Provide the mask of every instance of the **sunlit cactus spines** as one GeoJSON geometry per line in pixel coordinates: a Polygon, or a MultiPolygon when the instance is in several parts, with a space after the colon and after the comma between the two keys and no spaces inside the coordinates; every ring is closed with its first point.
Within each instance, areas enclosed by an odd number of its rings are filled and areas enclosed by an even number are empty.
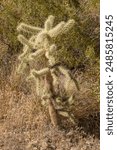
{"type": "Polygon", "coordinates": [[[43,69],[38,71],[34,69],[32,70],[31,71],[31,72],[34,76],[38,78],[43,75],[47,74],[49,72],[49,68],[45,68],[43,69]]]}
{"type": "Polygon", "coordinates": [[[63,21],[61,22],[48,32],[48,33],[51,38],[56,38],[61,32],[65,25],[65,22],[63,21]]]}
{"type": "Polygon", "coordinates": [[[23,53],[19,55],[18,59],[21,60],[23,60],[23,58],[30,54],[33,50],[33,47],[35,39],[36,36],[30,36],[32,37],[28,40],[22,35],[18,35],[18,40],[24,45],[23,49],[23,53]],[[27,45],[27,43],[28,43],[28,44],[27,45]]]}
{"type": "Polygon", "coordinates": [[[40,58],[38,57],[42,57],[45,53],[43,49],[40,49],[38,50],[33,53],[31,53],[29,57],[31,58],[29,59],[35,59],[33,60],[38,59],[40,58]]]}
{"type": "Polygon", "coordinates": [[[48,60],[50,66],[52,66],[56,64],[56,61],[53,55],[57,49],[56,45],[54,44],[52,45],[51,45],[47,52],[46,51],[45,55],[48,60]]]}
{"type": "Polygon", "coordinates": [[[22,60],[24,58],[28,51],[29,48],[26,44],[23,49],[23,51],[18,57],[19,60],[22,60]]]}
{"type": "Polygon", "coordinates": [[[32,43],[22,35],[18,35],[18,39],[23,45],[27,45],[30,49],[33,49],[33,43],[32,43]]]}
{"type": "MultiPolygon", "coordinates": [[[[55,107],[58,105],[56,100],[59,95],[57,97],[57,94],[54,86],[59,84],[58,80],[59,76],[57,76],[56,71],[60,74],[65,75],[64,76],[68,82],[71,81],[74,83],[77,88],[77,90],[79,90],[76,81],[71,74],[70,71],[57,62],[54,56],[55,53],[57,53],[57,46],[54,42],[55,38],[62,34],[67,34],[71,28],[72,28],[75,23],[74,19],[69,20],[66,22],[62,21],[55,26],[54,25],[54,21],[55,17],[51,15],[47,18],[47,19],[44,24],[44,28],[36,27],[22,23],[18,26],[17,31],[22,32],[31,33],[31,38],[25,38],[22,34],[18,35],[18,39],[23,45],[24,46],[22,54],[18,57],[20,62],[18,69],[19,74],[20,73],[24,73],[28,65],[29,69],[29,72],[26,81],[33,80],[33,81],[35,85],[35,92],[39,97],[40,93],[40,81],[42,76],[45,77],[45,81],[46,93],[41,97],[47,100],[49,114],[50,114],[51,121],[54,126],[58,126],[58,115],[61,115],[68,118],[69,118],[73,124],[74,122],[73,117],[66,111],[59,110],[55,107]],[[44,68],[40,70],[38,70],[32,67],[30,61],[34,62],[33,61],[37,62],[43,57],[45,57],[47,66],[44,68]]],[[[72,104],[73,100],[73,95],[71,95],[68,100],[68,105],[72,104]]]]}
{"type": "Polygon", "coordinates": [[[52,29],[49,31],[49,33],[50,37],[55,38],[59,35],[65,34],[66,33],[74,26],[75,22],[72,18],[71,20],[70,20],[67,22],[61,21],[63,22],[61,22],[52,29]]]}
{"type": "Polygon", "coordinates": [[[21,32],[21,31],[34,34],[39,32],[43,29],[40,28],[29,25],[28,25],[24,23],[20,23],[18,27],[17,26],[17,31],[21,32]]]}
{"type": "Polygon", "coordinates": [[[70,19],[65,25],[62,30],[61,33],[61,34],[65,34],[74,26],[75,22],[73,19],[70,19]]]}
{"type": "Polygon", "coordinates": [[[48,30],[52,29],[54,22],[55,17],[51,15],[50,15],[47,20],[46,20],[44,25],[45,31],[50,31],[48,30]]]}
{"type": "Polygon", "coordinates": [[[23,74],[27,68],[28,66],[29,65],[25,62],[21,62],[17,69],[17,73],[19,74],[23,74]]]}

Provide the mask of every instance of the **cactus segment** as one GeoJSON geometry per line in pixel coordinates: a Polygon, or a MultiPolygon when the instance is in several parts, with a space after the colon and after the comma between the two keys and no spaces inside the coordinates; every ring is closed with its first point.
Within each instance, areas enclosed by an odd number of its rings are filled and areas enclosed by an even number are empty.
{"type": "Polygon", "coordinates": [[[46,20],[44,25],[45,31],[50,31],[48,30],[52,29],[55,17],[51,15],[50,15],[47,20],[46,20]]]}
{"type": "Polygon", "coordinates": [[[46,74],[50,71],[49,68],[45,68],[43,69],[38,71],[34,69],[31,70],[31,72],[34,76],[38,78],[39,77],[46,74]]]}
{"type": "Polygon", "coordinates": [[[18,35],[18,39],[23,45],[27,45],[30,49],[33,49],[33,44],[26,39],[23,35],[18,35]]]}
{"type": "Polygon", "coordinates": [[[75,22],[72,18],[71,20],[68,21],[63,28],[61,32],[63,34],[65,34],[74,26],[75,22]]]}
{"type": "Polygon", "coordinates": [[[36,27],[29,25],[28,25],[24,23],[20,23],[18,27],[17,26],[17,31],[21,32],[22,31],[28,33],[36,34],[41,31],[42,31],[42,28],[36,27]]]}
{"type": "Polygon", "coordinates": [[[61,22],[48,32],[48,33],[51,38],[56,38],[60,33],[61,35],[61,32],[65,25],[65,22],[63,21],[61,22]]]}

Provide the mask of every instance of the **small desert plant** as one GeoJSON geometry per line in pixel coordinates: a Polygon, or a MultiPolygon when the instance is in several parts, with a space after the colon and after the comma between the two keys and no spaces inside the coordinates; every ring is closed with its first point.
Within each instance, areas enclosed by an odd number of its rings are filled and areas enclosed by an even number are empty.
{"type": "MultiPolygon", "coordinates": [[[[17,73],[22,74],[27,74],[26,80],[29,81],[29,80],[33,80],[35,84],[36,90],[35,90],[37,95],[39,95],[40,90],[39,92],[40,77],[44,76],[45,82],[46,91],[42,98],[40,98],[46,100],[48,107],[51,120],[52,124],[55,126],[59,125],[58,124],[58,114],[59,114],[70,119],[74,124],[75,122],[73,118],[75,118],[65,110],[64,111],[64,106],[61,108],[57,107],[62,101],[61,97],[56,93],[54,85],[57,83],[58,85],[57,78],[58,78],[57,74],[62,74],[66,79],[68,83],[71,82],[75,85],[76,89],[79,90],[79,87],[77,82],[70,71],[70,70],[66,69],[63,65],[57,62],[54,56],[55,52],[57,52],[57,46],[54,41],[59,36],[68,33],[70,29],[74,26],[75,22],[73,19],[68,20],[70,21],[65,22],[63,21],[54,27],[53,25],[54,21],[54,16],[50,15],[46,21],[45,20],[44,28],[35,27],[24,23],[20,23],[17,29],[19,32],[26,33],[30,34],[31,36],[29,39],[25,38],[22,34],[18,35],[18,40],[23,44],[24,48],[23,47],[23,52],[18,58],[20,62],[17,71],[17,73]],[[35,70],[37,69],[31,67],[33,62],[39,61],[40,57],[45,57],[46,61],[48,65],[44,68],[40,70],[35,70]],[[29,71],[28,72],[28,73],[25,72],[29,71]]],[[[73,102],[73,98],[74,94],[70,95],[67,101],[70,106],[73,102]]],[[[69,86],[69,85],[70,84],[66,85],[69,86]]]]}

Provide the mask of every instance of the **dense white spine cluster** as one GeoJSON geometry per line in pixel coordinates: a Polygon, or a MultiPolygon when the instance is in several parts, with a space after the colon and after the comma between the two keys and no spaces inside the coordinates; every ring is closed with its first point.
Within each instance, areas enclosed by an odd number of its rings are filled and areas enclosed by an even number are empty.
{"type": "MultiPolygon", "coordinates": [[[[42,76],[46,76],[46,81],[47,85],[49,88],[49,95],[51,95],[51,96],[55,94],[53,89],[54,85],[57,81],[57,77],[55,73],[54,72],[58,71],[62,74],[68,79],[66,80],[73,80],[73,82],[78,82],[74,80],[73,79],[68,70],[62,66],[61,65],[57,66],[56,65],[56,61],[54,57],[55,50],[56,52],[57,50],[57,46],[53,43],[51,41],[60,35],[65,34],[72,28],[75,23],[76,22],[72,19],[67,22],[62,21],[57,25],[54,27],[53,28],[55,16],[50,15],[46,21],[45,20],[44,28],[35,27],[33,26],[22,23],[18,26],[17,30],[20,32],[24,32],[32,34],[30,39],[25,38],[22,34],[18,35],[18,39],[24,46],[23,53],[18,57],[20,62],[18,69],[18,72],[21,73],[25,73],[25,70],[30,61],[36,60],[38,61],[40,57],[46,57],[47,61],[49,65],[45,68],[41,69],[43,70],[30,69],[30,73],[28,77],[27,76],[27,80],[32,79],[33,79],[35,84],[36,90],[35,90],[38,96],[39,94],[39,78],[42,76]]],[[[67,112],[62,112],[61,110],[60,114],[66,117],[70,117],[68,118],[73,121],[71,117],[67,112]]],[[[49,108],[55,109],[53,105],[52,107],[52,103],[51,99],[53,99],[52,97],[48,97],[49,103],[49,108]]],[[[55,112],[57,111],[53,111],[51,112],[55,112]]],[[[49,110],[50,112],[52,111],[50,110],[49,110]]],[[[52,116],[52,114],[49,115],[52,116]]],[[[51,120],[53,120],[52,117],[51,120]]]]}

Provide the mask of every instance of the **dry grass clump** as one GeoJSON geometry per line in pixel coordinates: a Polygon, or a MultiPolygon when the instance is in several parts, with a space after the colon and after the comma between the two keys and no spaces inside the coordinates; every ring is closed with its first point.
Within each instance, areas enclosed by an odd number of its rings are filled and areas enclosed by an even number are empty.
{"type": "Polygon", "coordinates": [[[18,93],[10,91],[10,89],[7,89],[7,94],[5,99],[4,100],[8,102],[7,111],[3,112],[3,113],[6,117],[0,119],[0,134],[2,135],[0,138],[0,148],[4,150],[57,150],[88,150],[98,150],[99,148],[99,140],[96,136],[92,135],[91,135],[85,131],[84,130],[85,127],[73,127],[69,128],[65,127],[60,130],[60,129],[55,128],[51,125],[46,113],[41,107],[38,101],[36,100],[35,99],[34,95],[25,95],[22,93],[18,93]]]}
{"type": "MultiPolygon", "coordinates": [[[[1,106],[0,115],[0,135],[1,133],[0,140],[0,148],[4,150],[60,150],[98,150],[99,148],[99,114],[94,115],[93,112],[89,115],[87,115],[86,117],[86,113],[82,115],[83,110],[78,114],[79,109],[78,111],[77,109],[76,116],[77,124],[74,126],[69,124],[71,123],[65,119],[63,117],[61,122],[62,126],[58,129],[53,127],[49,118],[48,112],[46,107],[42,107],[41,102],[40,104],[40,99],[36,97],[34,93],[26,93],[22,90],[20,88],[16,90],[12,90],[11,85],[11,84],[7,82],[8,84],[4,85],[4,88],[1,88],[0,93],[0,102],[1,106]],[[78,116],[81,115],[81,117],[78,116]]],[[[73,75],[78,75],[80,83],[82,88],[81,91],[85,91],[83,95],[79,92],[79,97],[83,102],[83,100],[87,100],[88,102],[89,97],[87,97],[90,92],[91,95],[90,86],[94,84],[88,81],[92,80],[91,79],[86,82],[81,81],[87,76],[83,75],[77,72],[73,75]]],[[[92,96],[92,101],[94,100],[92,96]]]]}

